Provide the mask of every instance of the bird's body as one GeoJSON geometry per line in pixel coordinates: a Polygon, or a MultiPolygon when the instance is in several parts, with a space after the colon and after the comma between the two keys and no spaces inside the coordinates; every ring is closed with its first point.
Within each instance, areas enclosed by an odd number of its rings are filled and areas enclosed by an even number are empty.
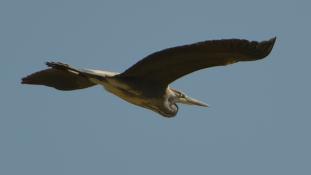
{"type": "Polygon", "coordinates": [[[233,39],[229,40],[219,40],[207,41],[163,50],[150,55],[140,61],[125,71],[121,73],[87,69],[77,69],[63,63],[47,62],[47,64],[50,68],[32,74],[22,79],[22,83],[27,84],[33,84],[50,86],[60,90],[73,90],[87,88],[96,85],[102,85],[106,90],[130,103],[152,110],[166,117],[172,117],[176,115],[178,111],[178,107],[175,103],[180,103],[203,106],[207,107],[207,104],[194,99],[187,96],[183,93],[168,86],[170,83],[183,76],[192,72],[205,68],[230,64],[240,61],[251,61],[261,59],[267,56],[271,51],[275,42],[275,38],[261,42],[233,39]]]}

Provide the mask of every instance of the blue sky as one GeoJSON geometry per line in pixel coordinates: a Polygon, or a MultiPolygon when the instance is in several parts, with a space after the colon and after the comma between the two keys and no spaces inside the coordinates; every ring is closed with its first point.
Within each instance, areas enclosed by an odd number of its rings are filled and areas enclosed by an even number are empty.
{"type": "Polygon", "coordinates": [[[228,1],[221,0],[213,1],[160,1],[106,1],[55,0],[51,1],[33,0],[24,1],[12,0],[2,0],[0,4],[1,92],[0,107],[0,174],[11,175],[23,174],[28,175],[133,174],[137,175],[142,174],[212,174],[216,175],[231,174],[243,175],[280,174],[310,174],[311,155],[310,124],[310,35],[310,1],[275,1],[271,0],[249,1],[244,0],[228,1]],[[33,72],[45,68],[44,61],[61,61],[79,67],[118,71],[122,71],[150,53],[169,47],[211,39],[236,38],[255,40],[265,40],[274,36],[278,37],[274,49],[268,58],[261,61],[236,64],[230,66],[213,68],[197,72],[176,81],[172,86],[183,91],[192,96],[208,103],[210,108],[204,108],[180,105],[178,115],[172,119],[166,119],[148,110],[131,105],[97,87],[71,92],[63,92],[41,86],[26,86],[20,84],[20,78],[33,72]]]}

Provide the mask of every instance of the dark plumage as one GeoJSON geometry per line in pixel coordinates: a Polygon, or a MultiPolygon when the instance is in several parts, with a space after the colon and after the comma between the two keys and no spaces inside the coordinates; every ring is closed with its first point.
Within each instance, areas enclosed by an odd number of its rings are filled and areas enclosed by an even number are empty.
{"type": "Polygon", "coordinates": [[[277,38],[261,42],[235,39],[217,40],[206,41],[193,44],[169,48],[152,54],[144,58],[122,73],[116,73],[104,71],[88,69],[77,69],[63,63],[47,62],[47,64],[50,68],[32,74],[22,79],[22,84],[32,84],[49,86],[61,90],[72,90],[85,88],[99,84],[103,86],[110,92],[129,102],[152,110],[159,113],[164,116],[169,117],[175,116],[178,110],[176,103],[181,103],[204,106],[208,106],[207,105],[189,97],[183,93],[169,87],[170,83],[183,76],[198,70],[215,66],[222,66],[242,61],[253,61],[265,58],[271,51],[277,38]]]}

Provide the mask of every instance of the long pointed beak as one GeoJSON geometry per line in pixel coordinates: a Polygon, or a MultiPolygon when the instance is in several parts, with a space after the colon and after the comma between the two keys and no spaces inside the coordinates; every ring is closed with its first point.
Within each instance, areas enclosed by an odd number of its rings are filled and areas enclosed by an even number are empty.
{"type": "Polygon", "coordinates": [[[199,106],[208,107],[208,104],[205,103],[200,101],[187,96],[185,98],[181,99],[181,101],[179,102],[190,105],[195,105],[199,106]]]}

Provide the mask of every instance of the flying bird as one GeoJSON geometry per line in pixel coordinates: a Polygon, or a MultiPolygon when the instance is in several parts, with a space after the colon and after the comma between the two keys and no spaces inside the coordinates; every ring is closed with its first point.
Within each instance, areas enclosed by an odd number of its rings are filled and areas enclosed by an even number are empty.
{"type": "Polygon", "coordinates": [[[69,65],[58,62],[47,62],[46,65],[50,68],[39,71],[23,78],[21,84],[43,85],[55,88],[59,90],[67,91],[87,88],[92,86],[99,85],[103,86],[106,90],[128,102],[154,111],[165,117],[174,117],[178,111],[177,103],[207,107],[207,104],[188,96],[184,93],[169,86],[169,84],[183,76],[202,69],[217,66],[222,66],[235,63],[241,61],[253,61],[265,58],[271,51],[277,38],[275,37],[268,40],[259,42],[237,39],[232,39],[212,40],[200,42],[188,45],[179,46],[162,50],[149,55],[121,73],[111,72],[99,70],[87,69],[81,69],[75,68],[69,65]]]}

